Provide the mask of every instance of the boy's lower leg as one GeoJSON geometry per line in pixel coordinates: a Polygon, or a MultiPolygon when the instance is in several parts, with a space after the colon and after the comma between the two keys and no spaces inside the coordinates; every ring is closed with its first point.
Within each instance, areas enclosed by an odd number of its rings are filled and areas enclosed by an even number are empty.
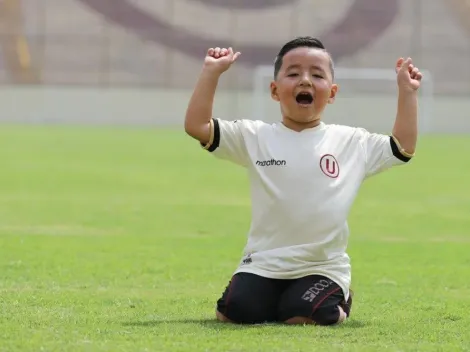
{"type": "MultiPolygon", "coordinates": [[[[289,325],[322,325],[324,324],[319,324],[312,319],[311,318],[303,317],[292,317],[283,322],[289,325]]],[[[339,317],[336,323],[330,324],[328,325],[334,325],[343,323],[346,319],[347,318],[347,314],[346,314],[341,306],[338,306],[339,312],[339,317]]],[[[226,323],[235,323],[229,319],[223,315],[223,314],[216,310],[216,317],[218,321],[226,323]]]]}
{"type": "MultiPolygon", "coordinates": [[[[319,324],[312,319],[311,318],[303,317],[292,317],[283,322],[289,325],[322,325],[324,324],[319,324]]],[[[339,317],[336,323],[330,324],[328,325],[334,325],[339,324],[345,321],[347,317],[347,314],[346,314],[341,306],[338,306],[339,312],[339,317]]]]}

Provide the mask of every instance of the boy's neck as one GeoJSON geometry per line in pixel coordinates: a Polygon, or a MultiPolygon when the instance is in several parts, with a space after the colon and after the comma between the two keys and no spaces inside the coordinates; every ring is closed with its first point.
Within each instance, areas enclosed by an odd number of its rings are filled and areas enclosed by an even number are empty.
{"type": "Polygon", "coordinates": [[[301,132],[307,129],[315,128],[321,124],[321,119],[319,118],[312,121],[307,122],[303,123],[295,121],[287,117],[283,117],[282,122],[283,125],[288,128],[296,132],[301,132]]]}

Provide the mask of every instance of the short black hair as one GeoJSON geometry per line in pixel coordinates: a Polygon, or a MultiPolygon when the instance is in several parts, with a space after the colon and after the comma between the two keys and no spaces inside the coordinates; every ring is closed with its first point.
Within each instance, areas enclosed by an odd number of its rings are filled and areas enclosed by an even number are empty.
{"type": "Polygon", "coordinates": [[[318,39],[313,37],[307,36],[302,37],[298,37],[290,41],[283,45],[275,59],[274,64],[274,79],[276,79],[281,68],[283,63],[283,59],[286,54],[292,50],[302,47],[315,48],[327,52],[330,58],[330,68],[333,79],[334,77],[334,64],[333,60],[331,56],[327,51],[323,43],[318,39]]]}

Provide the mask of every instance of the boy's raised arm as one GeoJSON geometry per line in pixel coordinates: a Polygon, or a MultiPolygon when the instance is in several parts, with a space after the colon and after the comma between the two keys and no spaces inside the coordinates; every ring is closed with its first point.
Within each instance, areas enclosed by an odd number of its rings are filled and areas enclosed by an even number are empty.
{"type": "Polygon", "coordinates": [[[204,63],[203,68],[186,110],[185,123],[184,127],[187,134],[199,141],[205,145],[210,144],[213,137],[213,127],[211,122],[212,116],[214,98],[219,79],[222,73],[226,71],[240,56],[240,52],[234,53],[232,48],[210,48],[207,53],[204,63]]]}
{"type": "Polygon", "coordinates": [[[395,122],[392,133],[396,143],[400,149],[400,151],[404,156],[409,157],[414,155],[416,147],[418,132],[418,95],[417,90],[419,89],[422,75],[418,68],[413,66],[411,58],[406,59],[400,58],[397,62],[396,69],[397,73],[398,91],[397,113],[395,122]]]}

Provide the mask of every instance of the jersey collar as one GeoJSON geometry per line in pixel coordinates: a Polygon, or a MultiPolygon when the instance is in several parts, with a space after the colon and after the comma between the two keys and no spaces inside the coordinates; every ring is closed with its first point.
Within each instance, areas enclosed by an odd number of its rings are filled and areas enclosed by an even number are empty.
{"type": "Polygon", "coordinates": [[[318,125],[314,127],[303,130],[299,132],[297,132],[287,127],[281,122],[277,123],[280,128],[281,129],[288,132],[298,134],[311,134],[316,133],[324,129],[326,125],[323,121],[320,121],[319,125],[318,125]]]}

